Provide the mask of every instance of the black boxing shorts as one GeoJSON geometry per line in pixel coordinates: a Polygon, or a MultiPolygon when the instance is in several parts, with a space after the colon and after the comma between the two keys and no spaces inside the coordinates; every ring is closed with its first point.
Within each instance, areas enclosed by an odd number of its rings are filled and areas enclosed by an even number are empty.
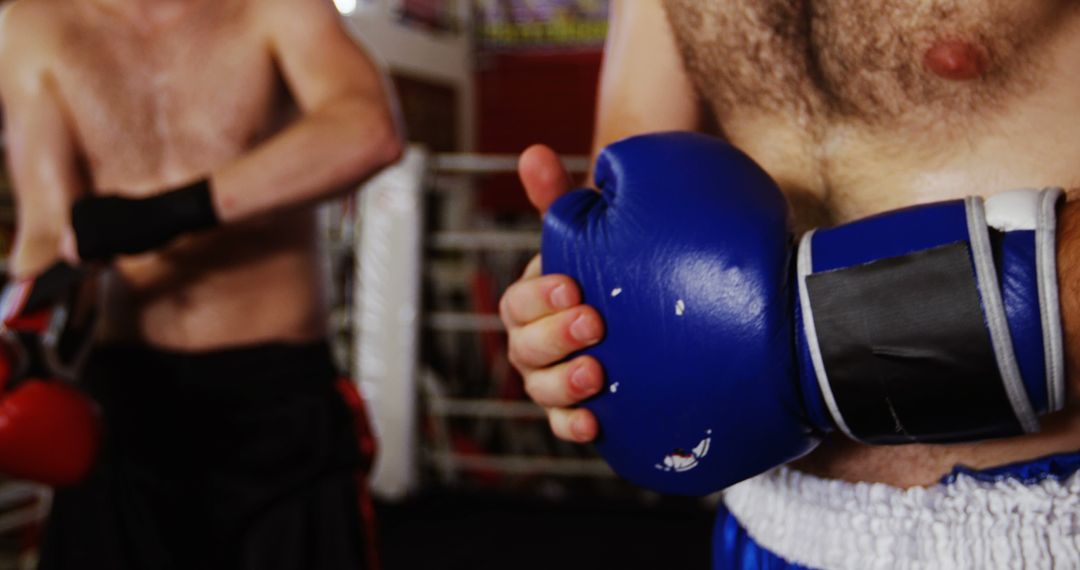
{"type": "Polygon", "coordinates": [[[335,386],[337,375],[325,342],[306,345],[276,344],[201,353],[179,353],[131,347],[98,348],[89,358],[84,373],[86,389],[101,402],[107,424],[103,454],[90,479],[78,486],[57,491],[46,529],[40,563],[40,570],[78,569],[141,570],[219,569],[242,570],[358,569],[365,567],[364,528],[358,506],[358,471],[362,463],[352,416],[335,386]]]}

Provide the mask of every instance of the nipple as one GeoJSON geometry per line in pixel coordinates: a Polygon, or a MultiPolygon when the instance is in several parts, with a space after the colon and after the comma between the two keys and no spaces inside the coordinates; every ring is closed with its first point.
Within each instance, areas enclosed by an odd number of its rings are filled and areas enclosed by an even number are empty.
{"type": "Polygon", "coordinates": [[[926,68],[936,75],[945,79],[960,81],[975,79],[981,76],[986,70],[986,60],[983,50],[978,46],[968,42],[957,40],[940,40],[932,45],[924,54],[923,63],[926,68]]]}

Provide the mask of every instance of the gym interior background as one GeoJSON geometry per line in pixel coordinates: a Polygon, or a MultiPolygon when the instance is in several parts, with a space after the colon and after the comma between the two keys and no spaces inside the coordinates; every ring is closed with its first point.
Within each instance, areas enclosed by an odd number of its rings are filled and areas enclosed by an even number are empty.
{"type": "MultiPolygon", "coordinates": [[[[384,569],[707,568],[714,501],[664,498],[619,481],[589,447],[558,442],[547,429],[543,412],[526,398],[520,378],[505,360],[506,340],[497,316],[498,298],[539,247],[539,223],[514,175],[517,154],[532,143],[547,143],[563,155],[578,178],[586,171],[607,15],[607,0],[334,0],[348,30],[376,56],[396,88],[411,145],[404,159],[346,200],[322,207],[334,306],[335,348],[343,370],[349,371],[365,395],[380,446],[371,481],[378,511],[378,537],[384,569]]],[[[33,568],[49,491],[17,480],[0,483],[0,570],[33,568]]],[[[6,175],[0,188],[0,251],[9,251],[15,217],[6,175]]]]}

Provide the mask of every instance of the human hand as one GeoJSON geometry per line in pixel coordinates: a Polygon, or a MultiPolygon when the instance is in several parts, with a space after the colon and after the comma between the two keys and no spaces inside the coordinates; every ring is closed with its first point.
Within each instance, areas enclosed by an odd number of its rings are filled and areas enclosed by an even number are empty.
{"type": "MultiPolygon", "coordinates": [[[[595,439],[599,430],[596,418],[589,410],[571,407],[599,392],[603,385],[603,372],[598,362],[590,356],[580,356],[564,362],[568,355],[599,342],[604,332],[602,320],[593,307],[582,304],[580,290],[572,279],[564,275],[541,275],[541,262],[538,254],[528,265],[521,278],[509,287],[500,300],[500,315],[509,335],[509,361],[523,375],[526,391],[535,402],[545,408],[552,432],[560,439],[582,443],[595,439]]],[[[541,214],[558,198],[572,189],[571,179],[550,147],[535,145],[525,151],[519,161],[519,174],[529,199],[541,214]]]]}

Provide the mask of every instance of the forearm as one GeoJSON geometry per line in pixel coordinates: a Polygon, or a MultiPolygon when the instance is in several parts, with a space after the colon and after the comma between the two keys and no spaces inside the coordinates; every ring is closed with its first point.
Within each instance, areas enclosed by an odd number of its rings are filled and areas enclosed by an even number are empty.
{"type": "Polygon", "coordinates": [[[79,200],[71,210],[79,256],[82,260],[105,260],[119,254],[136,254],[161,247],[180,235],[244,220],[273,211],[304,205],[352,188],[362,180],[397,158],[402,144],[384,108],[370,108],[357,103],[341,102],[309,113],[285,131],[209,177],[147,198],[135,199],[113,196],[97,196],[79,200]]]}
{"type": "Polygon", "coordinates": [[[317,201],[354,188],[362,181],[398,159],[402,151],[403,142],[390,111],[384,106],[361,100],[344,100],[308,114],[291,126],[234,162],[213,173],[211,179],[214,206],[221,223],[227,223],[247,219],[265,213],[317,201]]]}
{"type": "Polygon", "coordinates": [[[36,274],[57,260],[60,256],[62,236],[62,229],[44,228],[32,232],[19,228],[16,233],[10,255],[7,270],[8,276],[24,277],[36,274]]]}
{"type": "Polygon", "coordinates": [[[5,110],[6,160],[13,188],[16,211],[15,235],[7,269],[8,274],[18,277],[31,276],[46,268],[60,257],[62,244],[69,227],[69,210],[76,196],[85,191],[85,181],[80,170],[74,143],[57,105],[48,91],[43,88],[29,93],[8,91],[4,100],[5,110]]]}

